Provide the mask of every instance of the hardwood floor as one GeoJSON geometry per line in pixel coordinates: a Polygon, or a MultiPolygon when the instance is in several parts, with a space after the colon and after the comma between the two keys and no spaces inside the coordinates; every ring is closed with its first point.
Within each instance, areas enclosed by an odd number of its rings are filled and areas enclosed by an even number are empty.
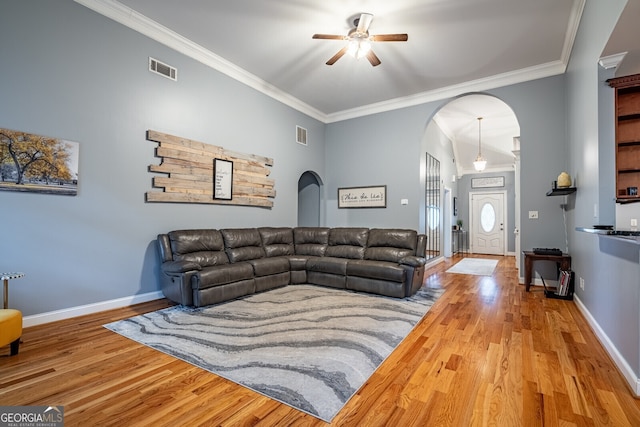
{"type": "MultiPolygon", "coordinates": [[[[513,257],[494,257],[500,260],[492,277],[444,273],[458,258],[450,259],[428,270],[425,280],[428,286],[445,288],[445,292],[415,329],[354,396],[332,422],[333,426],[537,426],[640,426],[640,405],[586,323],[573,302],[545,298],[538,287],[526,294],[523,285],[518,285],[513,257]]],[[[102,327],[105,323],[166,307],[167,301],[162,300],[25,329],[19,355],[8,358],[8,347],[2,349],[0,360],[0,405],[64,405],[66,426],[146,426],[287,425],[322,426],[324,422],[188,364],[124,338],[102,327]]]]}

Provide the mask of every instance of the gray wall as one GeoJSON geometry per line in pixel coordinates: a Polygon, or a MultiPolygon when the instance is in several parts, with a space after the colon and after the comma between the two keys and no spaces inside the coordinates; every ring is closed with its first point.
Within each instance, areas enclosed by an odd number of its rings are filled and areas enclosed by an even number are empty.
{"type": "Polygon", "coordinates": [[[329,165],[324,183],[325,189],[327,216],[327,226],[346,226],[358,224],[369,227],[395,227],[421,229],[419,203],[421,195],[420,165],[425,153],[421,151],[420,144],[429,116],[418,108],[397,110],[335,123],[328,125],[326,132],[326,164],[329,165]],[[337,188],[343,187],[372,186],[373,185],[387,185],[387,208],[337,209],[337,188]],[[400,200],[405,198],[409,200],[408,205],[401,206],[400,200]]]}
{"type": "MultiPolygon", "coordinates": [[[[578,178],[578,188],[570,218],[570,241],[573,268],[577,276],[585,280],[585,290],[577,289],[578,302],[589,315],[596,331],[600,334],[627,378],[636,382],[640,371],[640,335],[639,331],[640,283],[639,245],[620,240],[574,231],[574,227],[588,227],[594,224],[611,223],[611,209],[615,192],[611,180],[615,178],[611,155],[615,137],[611,130],[613,118],[612,93],[605,86],[605,80],[609,73],[599,70],[598,59],[625,4],[626,0],[616,0],[608,2],[587,2],[567,73],[567,96],[570,172],[578,178]],[[598,216],[594,216],[594,205],[602,202],[598,216]]],[[[635,212],[640,213],[639,205],[634,203],[635,212]]],[[[621,228],[628,228],[628,224],[620,224],[621,228]]]]}
{"type": "MultiPolygon", "coordinates": [[[[403,226],[424,230],[419,204],[412,202],[421,198],[420,162],[425,151],[432,150],[428,143],[424,148],[423,139],[427,125],[434,113],[451,99],[442,100],[328,125],[326,144],[327,149],[326,160],[329,169],[325,183],[330,198],[340,186],[386,184],[390,189],[390,203],[387,209],[334,210],[335,201],[328,201],[327,220],[330,226],[345,226],[359,224],[382,226],[403,226]],[[409,206],[400,206],[399,198],[409,198],[409,206]],[[361,159],[365,152],[367,158],[354,164],[354,159],[361,159]]],[[[565,76],[556,76],[486,91],[502,100],[513,109],[521,128],[521,189],[522,199],[521,222],[521,241],[523,250],[535,247],[565,247],[564,224],[561,206],[564,198],[545,196],[552,182],[567,166],[565,98],[565,76]],[[528,220],[528,210],[538,210],[539,220],[528,220]]]]}
{"type": "Polygon", "coordinates": [[[157,291],[158,262],[154,240],[157,234],[180,228],[252,226],[294,226],[297,222],[298,178],[308,169],[324,174],[324,125],[209,68],[69,0],[31,2],[3,0],[0,15],[0,55],[2,66],[0,114],[0,126],[74,141],[80,143],[79,193],[76,197],[0,192],[1,220],[0,268],[4,271],[23,271],[27,275],[10,283],[10,303],[26,316],[157,291]],[[144,193],[151,189],[152,175],[147,166],[160,163],[154,156],[155,143],[144,140],[148,128],[220,146],[240,152],[272,157],[274,161],[271,176],[275,180],[277,195],[273,209],[250,207],[180,204],[145,203],[144,193]],[[178,83],[151,73],[146,69],[149,55],[179,68],[178,83]],[[310,144],[306,147],[294,142],[296,124],[308,129],[310,144]]]}
{"type": "MultiPolygon", "coordinates": [[[[421,152],[420,163],[420,194],[419,207],[425,206],[426,186],[426,154],[428,153],[437,159],[440,163],[441,189],[442,204],[443,214],[445,211],[444,206],[446,202],[444,199],[445,187],[450,189],[452,198],[458,196],[457,181],[452,180],[456,172],[454,154],[451,140],[445,135],[435,121],[430,120],[422,138],[420,152],[421,152]]],[[[418,229],[423,233],[426,229],[425,208],[419,209],[420,219],[420,226],[418,229]]],[[[453,216],[453,212],[451,212],[451,225],[455,225],[457,218],[453,216]]]]}

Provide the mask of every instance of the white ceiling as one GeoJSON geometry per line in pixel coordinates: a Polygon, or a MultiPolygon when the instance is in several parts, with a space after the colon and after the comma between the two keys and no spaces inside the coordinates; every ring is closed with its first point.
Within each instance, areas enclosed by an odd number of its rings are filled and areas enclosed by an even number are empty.
{"type": "MultiPolygon", "coordinates": [[[[287,1],[241,0],[228,1],[194,0],[75,0],[94,10],[212,67],[310,116],[327,123],[511,84],[564,73],[585,0],[341,0],[299,0],[287,1]],[[365,11],[374,15],[369,34],[408,33],[408,42],[379,42],[372,45],[382,64],[373,68],[366,59],[357,60],[346,55],[330,67],[324,63],[345,45],[343,41],[311,39],[314,33],[346,35],[353,26],[353,19],[365,11]]],[[[456,103],[448,110],[440,111],[438,124],[462,143],[456,149],[460,162],[467,162],[467,153],[477,154],[477,115],[483,115],[483,155],[496,165],[503,163],[510,154],[514,119],[495,128],[502,128],[503,139],[496,143],[492,137],[492,117],[503,115],[504,105],[499,106],[491,98],[489,105],[478,104],[478,99],[465,98],[473,102],[466,106],[456,103]],[[455,119],[455,108],[465,112],[463,119],[455,119]],[[473,142],[475,148],[466,147],[473,142]]],[[[637,13],[627,25],[636,28],[637,13]]],[[[640,5],[640,0],[629,1],[640,5]]]]}
{"type": "Polygon", "coordinates": [[[640,17],[640,0],[629,0],[606,46],[602,53],[602,57],[616,56],[622,54],[620,63],[616,65],[615,75],[618,77],[640,73],[640,25],[638,21],[640,17]]]}
{"type": "Polygon", "coordinates": [[[515,115],[511,108],[501,100],[495,97],[481,94],[472,94],[455,99],[444,106],[434,115],[434,120],[453,143],[454,156],[456,163],[457,175],[461,176],[468,173],[476,173],[473,167],[473,162],[478,154],[480,141],[482,155],[487,161],[485,172],[491,172],[513,170],[514,158],[514,144],[513,137],[520,137],[520,128],[515,115]],[[478,117],[482,117],[480,129],[478,117]]]}

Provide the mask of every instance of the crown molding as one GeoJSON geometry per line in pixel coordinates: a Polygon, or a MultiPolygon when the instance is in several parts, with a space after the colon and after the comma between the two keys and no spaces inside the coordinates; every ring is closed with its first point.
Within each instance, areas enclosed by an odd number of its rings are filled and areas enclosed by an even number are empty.
{"type": "Polygon", "coordinates": [[[569,61],[571,53],[579,27],[580,22],[586,2],[586,0],[575,0],[571,12],[569,22],[565,36],[565,40],[561,56],[561,62],[565,63],[565,68],[569,61]]]}
{"type": "Polygon", "coordinates": [[[389,100],[335,113],[328,114],[328,123],[341,121],[378,113],[404,108],[458,96],[470,92],[480,92],[496,88],[561,74],[565,72],[567,64],[561,61],[552,62],[484,78],[421,93],[389,100]]]}
{"type": "Polygon", "coordinates": [[[466,175],[475,175],[482,174],[497,173],[510,172],[514,172],[514,165],[500,165],[492,167],[486,167],[481,173],[472,168],[463,168],[459,177],[466,175]]]}
{"type": "Polygon", "coordinates": [[[584,6],[586,0],[576,0],[573,7],[561,59],[556,61],[446,87],[375,103],[352,109],[327,114],[294,97],[199,45],[178,34],[115,0],[73,0],[78,3],[100,14],[132,29],[154,40],[210,67],[298,111],[324,123],[331,123],[413,106],[457,96],[465,93],[483,91],[561,74],[565,72],[584,6]]]}
{"type": "Polygon", "coordinates": [[[623,60],[628,52],[624,52],[600,58],[599,63],[604,69],[617,68],[623,60]]]}

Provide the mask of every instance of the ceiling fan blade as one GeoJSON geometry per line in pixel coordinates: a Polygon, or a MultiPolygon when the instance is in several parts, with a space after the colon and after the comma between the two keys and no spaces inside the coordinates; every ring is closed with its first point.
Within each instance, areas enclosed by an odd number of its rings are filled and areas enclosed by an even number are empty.
{"type": "Polygon", "coordinates": [[[332,65],[346,53],[348,49],[348,46],[345,46],[326,62],[326,65],[332,65]]]}
{"type": "Polygon", "coordinates": [[[380,59],[377,56],[373,51],[374,50],[369,50],[369,51],[366,56],[367,56],[367,58],[373,67],[380,65],[381,63],[380,59]]]}
{"type": "Polygon", "coordinates": [[[372,21],[373,17],[373,15],[368,13],[362,13],[359,18],[358,21],[357,25],[356,32],[361,33],[366,33],[372,21]]]}
{"type": "Polygon", "coordinates": [[[311,37],[314,39],[319,39],[338,40],[344,40],[348,37],[341,35],[319,34],[315,34],[311,37]]]}
{"type": "Polygon", "coordinates": [[[398,41],[407,41],[408,39],[408,35],[406,34],[385,34],[381,35],[373,35],[369,37],[370,40],[376,42],[398,41]]]}

